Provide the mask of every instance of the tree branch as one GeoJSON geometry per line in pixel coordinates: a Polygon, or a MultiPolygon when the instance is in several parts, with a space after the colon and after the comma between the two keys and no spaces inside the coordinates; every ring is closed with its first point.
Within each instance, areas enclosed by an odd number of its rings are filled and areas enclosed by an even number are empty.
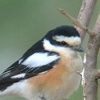
{"type": "Polygon", "coordinates": [[[83,30],[87,32],[91,37],[94,36],[94,33],[90,30],[77,20],[70,15],[62,9],[58,8],[58,9],[60,12],[60,13],[64,15],[72,21],[72,22],[83,30]]]}
{"type": "MultiPolygon", "coordinates": [[[[81,8],[79,12],[79,14],[77,20],[83,24],[84,26],[88,27],[90,20],[92,16],[93,10],[94,12],[94,6],[95,8],[96,2],[98,0],[83,0],[81,8]]],[[[84,39],[85,33],[85,31],[81,29],[79,29],[81,28],[76,26],[76,28],[81,35],[82,39],[84,39]]]]}
{"type": "Polygon", "coordinates": [[[84,72],[85,82],[86,83],[83,88],[83,94],[85,94],[85,96],[84,100],[97,100],[97,96],[98,84],[96,78],[97,74],[98,75],[98,71],[99,71],[100,73],[100,70],[98,70],[97,72],[97,68],[96,70],[97,62],[97,57],[99,49],[100,43],[100,13],[99,15],[96,22],[93,30],[95,34],[95,37],[93,38],[90,37],[87,50],[86,53],[86,63],[84,64],[85,68],[84,72]]]}
{"type": "MultiPolygon", "coordinates": [[[[97,37],[97,36],[93,38],[90,37],[89,44],[88,42],[88,47],[86,53],[86,59],[84,63],[84,67],[82,73],[83,73],[82,76],[83,74],[82,78],[82,82],[84,82],[83,87],[83,96],[84,100],[97,100],[97,90],[98,84],[96,79],[95,78],[96,73],[97,75],[96,65],[98,50],[98,46],[94,45],[96,44],[96,41],[95,41],[97,37]]],[[[81,23],[87,27],[88,27],[93,11],[96,4],[96,1],[98,0],[83,0],[83,2],[78,16],[77,20],[81,22],[81,23]]],[[[85,36],[85,31],[76,26],[76,28],[81,35],[81,36],[83,40],[85,36]]],[[[96,33],[95,30],[96,30],[95,27],[93,31],[96,33]]],[[[97,19],[97,21],[96,24],[98,21],[97,19]]],[[[100,24],[99,25],[100,27],[100,24]]]]}

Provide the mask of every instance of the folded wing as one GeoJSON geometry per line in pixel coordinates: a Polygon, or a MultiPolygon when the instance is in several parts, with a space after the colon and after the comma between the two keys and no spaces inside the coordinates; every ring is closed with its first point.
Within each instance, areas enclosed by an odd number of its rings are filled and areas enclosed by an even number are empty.
{"type": "Polygon", "coordinates": [[[2,90],[11,85],[14,83],[19,82],[21,80],[28,79],[26,78],[34,77],[39,74],[41,74],[48,71],[54,67],[57,62],[58,62],[60,58],[59,54],[54,52],[43,51],[41,52],[37,52],[31,55],[26,58],[23,57],[16,62],[4,71],[0,77],[0,90],[2,90]]]}

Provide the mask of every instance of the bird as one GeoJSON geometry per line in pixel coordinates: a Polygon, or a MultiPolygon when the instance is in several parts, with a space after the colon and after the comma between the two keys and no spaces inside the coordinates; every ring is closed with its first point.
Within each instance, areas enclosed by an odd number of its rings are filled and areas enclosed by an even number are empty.
{"type": "Polygon", "coordinates": [[[66,100],[74,91],[78,89],[81,80],[81,76],[79,75],[78,75],[77,71],[81,72],[83,64],[80,52],[83,52],[83,49],[81,45],[81,38],[79,32],[72,26],[65,25],[61,25],[48,31],[44,37],[37,42],[30,48],[14,63],[3,72],[0,76],[0,97],[11,95],[17,95],[23,97],[28,100],[66,100]]]}

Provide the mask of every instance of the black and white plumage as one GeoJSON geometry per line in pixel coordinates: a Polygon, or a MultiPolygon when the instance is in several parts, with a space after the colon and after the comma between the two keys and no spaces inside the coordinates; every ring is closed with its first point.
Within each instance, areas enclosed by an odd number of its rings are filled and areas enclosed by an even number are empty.
{"type": "MultiPolygon", "coordinates": [[[[56,67],[57,67],[56,64],[58,64],[62,58],[61,57],[60,52],[63,52],[67,54],[69,58],[69,55],[76,56],[75,54],[76,54],[83,51],[81,47],[79,46],[81,43],[81,39],[78,33],[74,27],[68,26],[62,26],[51,30],[44,36],[44,38],[39,41],[35,44],[27,51],[26,52],[21,58],[9,67],[1,74],[0,79],[0,95],[11,94],[23,94],[23,95],[25,94],[21,92],[21,93],[14,92],[15,84],[17,84],[17,85],[22,82],[31,78],[32,77],[36,77],[40,75],[48,73],[56,67]],[[67,52],[63,51],[66,49],[67,52]]],[[[41,100],[43,100],[38,98],[39,96],[35,98],[35,97],[32,99],[32,97],[24,96],[30,100],[41,100]],[[39,99],[36,99],[37,98],[39,99]]],[[[47,95],[46,96],[48,99],[45,100],[54,100],[53,98],[49,99],[47,95]]],[[[79,71],[81,68],[80,63],[79,65],[79,71]]],[[[79,56],[79,61],[81,61],[81,59],[79,56]]],[[[41,94],[42,96],[42,93],[38,93],[41,94]]],[[[77,69],[76,67],[75,71],[77,69]]],[[[20,87],[19,91],[21,89],[20,87]]],[[[81,64],[82,66],[82,61],[81,64]]],[[[56,99],[55,96],[54,98],[56,99]]],[[[24,84],[26,84],[25,82],[24,84]]]]}
{"type": "MultiPolygon", "coordinates": [[[[8,68],[3,72],[0,78],[0,86],[1,84],[0,89],[1,91],[8,87],[8,86],[13,84],[14,83],[24,79],[30,78],[32,76],[37,76],[35,75],[40,74],[51,69],[53,66],[53,65],[57,63],[60,58],[60,57],[57,53],[53,52],[49,52],[45,50],[42,50],[38,52],[35,52],[29,56],[28,56],[26,52],[23,56],[23,57],[16,62],[8,68]],[[9,84],[4,84],[7,83],[9,84]],[[26,57],[27,55],[27,59],[26,57]]],[[[32,50],[31,48],[30,50],[32,50]]]]}

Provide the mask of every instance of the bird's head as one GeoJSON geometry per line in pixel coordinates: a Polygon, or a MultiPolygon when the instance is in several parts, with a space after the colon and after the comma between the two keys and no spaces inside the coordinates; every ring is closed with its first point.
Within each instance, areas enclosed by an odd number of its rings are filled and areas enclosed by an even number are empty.
{"type": "Polygon", "coordinates": [[[58,51],[62,49],[62,50],[66,51],[65,50],[72,52],[83,52],[83,48],[81,46],[81,38],[78,32],[74,27],[70,26],[62,26],[58,27],[52,30],[50,30],[44,38],[43,42],[44,46],[44,48],[51,51],[55,51],[58,50],[58,51]]]}

